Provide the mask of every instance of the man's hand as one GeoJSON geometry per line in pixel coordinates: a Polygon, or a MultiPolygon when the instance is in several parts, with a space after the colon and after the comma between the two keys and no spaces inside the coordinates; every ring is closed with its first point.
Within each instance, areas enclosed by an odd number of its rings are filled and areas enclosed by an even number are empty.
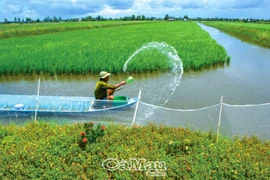
{"type": "Polygon", "coordinates": [[[123,81],[119,84],[124,85],[128,82],[124,81],[123,81]]]}

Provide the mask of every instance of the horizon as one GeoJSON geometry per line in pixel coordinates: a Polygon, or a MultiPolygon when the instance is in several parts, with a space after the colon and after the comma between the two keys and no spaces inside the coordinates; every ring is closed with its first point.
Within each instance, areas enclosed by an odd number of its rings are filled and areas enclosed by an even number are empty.
{"type": "Polygon", "coordinates": [[[91,0],[67,0],[63,2],[62,0],[45,0],[41,1],[33,0],[26,0],[22,1],[18,0],[2,0],[0,3],[0,21],[4,21],[6,19],[9,21],[13,21],[15,17],[17,18],[24,19],[29,18],[33,20],[40,19],[42,20],[47,17],[54,17],[65,19],[83,18],[89,16],[95,17],[100,16],[104,18],[108,18],[117,19],[115,18],[143,15],[146,17],[150,17],[163,18],[167,15],[178,18],[186,15],[190,18],[222,18],[237,19],[235,18],[244,19],[260,19],[269,20],[270,18],[269,11],[270,13],[270,1],[266,0],[221,0],[217,2],[214,0],[187,0],[183,1],[177,0],[104,0],[95,1],[91,0]]]}

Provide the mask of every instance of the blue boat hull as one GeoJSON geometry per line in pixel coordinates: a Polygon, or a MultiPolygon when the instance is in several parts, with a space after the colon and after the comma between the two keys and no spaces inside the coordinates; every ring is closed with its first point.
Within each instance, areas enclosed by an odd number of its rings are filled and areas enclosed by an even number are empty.
{"type": "Polygon", "coordinates": [[[108,100],[97,100],[92,97],[80,97],[58,96],[39,96],[37,99],[37,95],[0,95],[0,117],[9,116],[28,116],[34,115],[37,110],[38,115],[41,116],[59,115],[70,116],[89,115],[105,111],[112,110],[116,110],[116,109],[120,110],[133,105],[137,102],[138,98],[129,98],[121,96],[120,100],[116,100],[112,101],[108,100]]]}

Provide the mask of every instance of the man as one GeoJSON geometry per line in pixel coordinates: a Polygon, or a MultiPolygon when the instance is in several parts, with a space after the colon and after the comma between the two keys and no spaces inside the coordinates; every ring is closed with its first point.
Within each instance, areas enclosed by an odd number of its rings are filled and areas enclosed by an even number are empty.
{"type": "Polygon", "coordinates": [[[98,82],[96,84],[94,94],[96,99],[104,99],[113,100],[114,98],[113,94],[115,90],[116,89],[121,86],[126,84],[126,81],[123,81],[116,85],[114,85],[108,84],[109,78],[111,74],[106,72],[107,71],[101,71],[100,74],[100,78],[98,82]]]}

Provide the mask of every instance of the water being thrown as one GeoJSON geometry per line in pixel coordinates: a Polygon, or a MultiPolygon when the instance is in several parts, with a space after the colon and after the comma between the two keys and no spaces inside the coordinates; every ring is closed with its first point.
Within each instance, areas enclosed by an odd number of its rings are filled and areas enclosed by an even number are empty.
{"type": "MultiPolygon", "coordinates": [[[[142,101],[145,101],[147,103],[152,104],[156,106],[164,106],[168,102],[175,91],[180,82],[183,72],[183,67],[182,62],[175,48],[164,42],[151,42],[144,45],[138,49],[128,58],[123,67],[123,72],[128,72],[128,65],[133,61],[139,61],[143,64],[143,59],[137,58],[140,54],[147,50],[154,51],[154,50],[166,57],[166,59],[169,63],[169,71],[159,74],[160,78],[151,77],[147,80],[142,83],[136,80],[136,88],[140,89],[142,90],[142,101]],[[143,97],[151,97],[146,100],[143,97]]],[[[156,62],[160,59],[155,59],[156,62]]]]}

